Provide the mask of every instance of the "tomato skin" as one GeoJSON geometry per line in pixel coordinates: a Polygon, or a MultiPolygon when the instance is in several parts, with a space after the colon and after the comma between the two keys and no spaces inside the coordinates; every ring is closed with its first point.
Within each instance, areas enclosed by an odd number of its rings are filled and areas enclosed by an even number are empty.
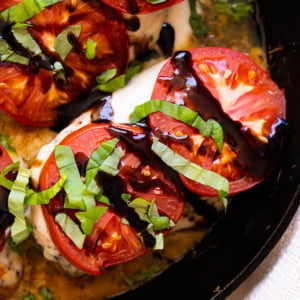
{"type": "Polygon", "coordinates": [[[0,108],[12,117],[25,124],[39,126],[53,126],[60,106],[76,99],[84,95],[95,85],[97,76],[109,69],[116,68],[118,76],[126,70],[128,61],[128,41],[122,15],[99,1],[87,2],[79,0],[73,1],[67,0],[55,4],[46,8],[27,22],[31,25],[28,29],[33,38],[37,41],[45,56],[51,63],[47,68],[44,58],[31,60],[28,66],[9,62],[1,62],[0,67],[1,82],[0,93],[0,108]],[[73,48],[63,61],[55,51],[54,44],[56,36],[71,25],[81,25],[81,33],[73,48]],[[87,59],[85,55],[86,45],[88,38],[97,42],[95,59],[87,59]],[[55,60],[63,65],[65,80],[51,69],[55,60]]]}
{"type": "MultiPolygon", "coordinates": [[[[0,142],[0,172],[6,167],[12,163],[13,162],[3,145],[0,142]]],[[[0,228],[0,253],[3,248],[9,236],[9,231],[6,230],[6,228],[0,228]]],[[[6,199],[7,196],[4,190],[0,184],[0,201],[6,201],[7,197],[6,199]],[[2,195],[4,195],[5,199],[6,200],[2,199],[2,195]]],[[[8,216],[5,216],[4,217],[6,220],[11,217],[8,216]]],[[[7,224],[7,221],[3,222],[3,220],[2,219],[2,224],[7,224]]],[[[0,213],[1,215],[1,211],[0,213]]]]}
{"type": "MultiPolygon", "coordinates": [[[[56,196],[49,204],[42,206],[43,214],[49,230],[52,240],[62,255],[72,264],[86,273],[95,275],[99,274],[101,269],[113,265],[122,263],[136,258],[144,254],[147,250],[134,228],[121,222],[122,218],[113,208],[108,208],[107,212],[95,223],[92,233],[87,237],[83,249],[77,248],[69,238],[64,233],[54,219],[54,216],[59,210],[72,215],[74,210],[68,210],[63,208],[62,197],[56,196]]],[[[71,147],[75,155],[89,157],[94,150],[104,141],[111,140],[114,136],[108,129],[110,125],[100,124],[90,124],[68,135],[60,144],[67,145],[71,147]]],[[[133,197],[144,197],[143,193],[130,187],[125,179],[125,174],[130,177],[131,172],[139,172],[143,165],[139,157],[134,154],[123,142],[118,142],[126,153],[120,164],[120,177],[123,182],[126,189],[123,193],[132,193],[133,197]],[[128,160],[130,160],[136,168],[128,170],[128,160]]],[[[169,217],[176,223],[181,216],[184,204],[182,192],[178,190],[176,197],[174,192],[168,200],[165,195],[156,194],[158,210],[163,214],[169,217]]],[[[41,190],[45,189],[53,185],[59,178],[59,173],[52,153],[46,162],[40,176],[40,186],[41,190]]],[[[163,177],[162,180],[163,184],[169,185],[173,188],[172,183],[163,177]]],[[[144,198],[150,202],[153,200],[154,193],[150,194],[144,198]]],[[[139,127],[133,129],[134,134],[140,134],[139,127]]],[[[96,205],[104,205],[100,203],[96,205]]]]}
{"type": "Polygon", "coordinates": [[[152,4],[146,1],[142,0],[103,0],[103,2],[112,7],[122,12],[134,15],[137,14],[145,14],[153,12],[169,7],[178,3],[182,2],[184,0],[168,0],[164,2],[157,4],[152,4]]]}
{"type": "MultiPolygon", "coordinates": [[[[191,54],[191,66],[200,81],[219,104],[224,112],[234,122],[241,125],[241,131],[247,131],[254,140],[263,145],[272,137],[275,124],[280,120],[285,118],[285,98],[284,94],[266,71],[257,66],[248,55],[234,50],[220,47],[207,47],[189,50],[191,54]]],[[[162,136],[164,134],[175,135],[179,133],[189,136],[192,141],[189,149],[183,143],[167,141],[168,145],[176,152],[193,162],[207,169],[215,171],[228,179],[230,183],[230,194],[234,194],[252,187],[260,182],[268,175],[272,168],[268,169],[261,177],[254,176],[246,171],[244,163],[239,160],[238,155],[229,144],[225,137],[224,147],[220,155],[214,142],[209,138],[205,138],[199,134],[197,130],[181,122],[172,119],[160,112],[149,115],[149,121],[151,128],[156,135],[162,136]]],[[[187,90],[172,90],[170,82],[174,76],[175,67],[170,59],[161,70],[153,90],[152,99],[161,99],[179,104],[190,103],[185,98],[188,94],[187,90]]],[[[180,175],[185,186],[194,193],[207,196],[217,196],[217,191],[180,175]]]]}

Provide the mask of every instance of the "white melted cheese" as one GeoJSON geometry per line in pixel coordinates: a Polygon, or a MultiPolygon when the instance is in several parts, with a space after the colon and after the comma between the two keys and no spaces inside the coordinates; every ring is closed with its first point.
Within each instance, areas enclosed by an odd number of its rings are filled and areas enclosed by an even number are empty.
{"type": "Polygon", "coordinates": [[[23,272],[23,260],[21,256],[10,248],[8,244],[9,243],[6,243],[3,249],[0,253],[0,287],[12,287],[16,285],[20,279],[23,272]]]}
{"type": "MultiPolygon", "coordinates": [[[[185,0],[170,7],[152,13],[146,14],[138,15],[140,26],[138,30],[133,32],[129,31],[128,32],[130,44],[134,44],[140,40],[142,42],[147,41],[149,49],[157,49],[157,42],[159,38],[160,32],[164,23],[172,26],[175,32],[174,41],[173,51],[183,50],[192,48],[196,47],[198,43],[196,39],[193,34],[192,30],[189,24],[190,9],[189,4],[189,0],[185,0]]],[[[133,59],[134,57],[134,46],[130,46],[130,58],[133,59]]],[[[125,18],[130,18],[129,15],[124,14],[125,18]]],[[[199,13],[203,13],[200,10],[199,13]]]]}

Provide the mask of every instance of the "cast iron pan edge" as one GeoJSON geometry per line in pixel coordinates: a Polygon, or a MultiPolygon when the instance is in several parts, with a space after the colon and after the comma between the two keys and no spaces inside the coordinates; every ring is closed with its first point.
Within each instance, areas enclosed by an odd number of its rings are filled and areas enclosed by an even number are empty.
{"type": "Polygon", "coordinates": [[[114,298],[114,300],[145,300],[176,299],[187,300],[191,299],[204,300],[208,299],[215,300],[224,299],[252,273],[276,244],[288,226],[300,203],[300,119],[298,115],[300,111],[300,85],[295,85],[300,78],[300,25],[299,21],[300,15],[296,8],[297,3],[292,0],[279,1],[269,0],[257,0],[257,10],[258,24],[263,33],[261,37],[267,51],[271,76],[285,92],[287,99],[287,118],[289,126],[280,161],[271,176],[261,184],[251,190],[238,195],[231,204],[227,213],[222,215],[220,219],[215,225],[209,235],[181,260],[173,265],[159,276],[146,284],[125,294],[114,298]]]}

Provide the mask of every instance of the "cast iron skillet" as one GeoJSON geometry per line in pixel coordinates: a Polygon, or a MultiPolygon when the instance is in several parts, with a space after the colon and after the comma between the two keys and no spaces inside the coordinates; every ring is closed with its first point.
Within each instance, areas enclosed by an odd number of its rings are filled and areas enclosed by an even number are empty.
{"type": "Polygon", "coordinates": [[[156,278],[143,286],[113,299],[128,300],[179,299],[183,300],[194,299],[204,300],[209,299],[213,300],[226,298],[236,287],[244,281],[272,249],[283,233],[295,212],[300,202],[300,99],[300,82],[300,49],[300,15],[296,8],[297,1],[291,0],[257,0],[256,11],[257,23],[267,52],[272,77],[286,93],[287,101],[287,118],[289,127],[281,159],[275,170],[267,180],[255,188],[237,196],[230,206],[228,212],[222,216],[213,228],[210,234],[186,256],[156,278]]]}

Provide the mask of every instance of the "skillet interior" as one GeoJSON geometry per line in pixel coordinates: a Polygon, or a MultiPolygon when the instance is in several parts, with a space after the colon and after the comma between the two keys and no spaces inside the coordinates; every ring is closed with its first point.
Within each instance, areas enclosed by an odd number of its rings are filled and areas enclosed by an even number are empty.
{"type": "Polygon", "coordinates": [[[247,278],[274,246],[281,236],[288,225],[300,202],[300,119],[298,115],[300,111],[300,102],[297,98],[300,94],[300,85],[297,85],[297,79],[300,79],[300,26],[299,19],[300,15],[296,8],[296,2],[292,0],[281,1],[267,0],[257,0],[256,14],[258,29],[267,54],[272,77],[285,91],[287,99],[287,118],[289,127],[281,159],[277,167],[269,178],[264,182],[250,191],[241,194],[235,198],[226,214],[222,216],[209,235],[180,261],[175,264],[156,278],[140,287],[114,299],[144,299],[202,299],[223,299],[247,278]]]}

